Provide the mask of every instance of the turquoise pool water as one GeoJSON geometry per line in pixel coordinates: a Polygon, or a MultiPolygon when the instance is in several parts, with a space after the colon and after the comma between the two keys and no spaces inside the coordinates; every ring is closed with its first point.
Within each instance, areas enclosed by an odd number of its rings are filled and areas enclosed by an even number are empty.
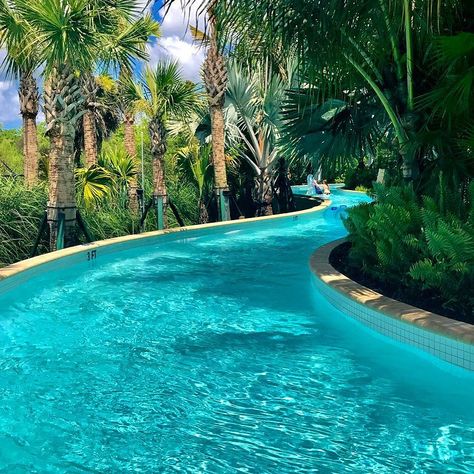
{"type": "MultiPolygon", "coordinates": [[[[309,255],[319,245],[344,235],[337,213],[330,210],[287,221],[261,223],[206,232],[170,235],[149,246],[105,257],[99,253],[94,266],[87,262],[40,276],[0,299],[0,473],[152,472],[221,473],[474,473],[474,377],[460,370],[451,373],[444,364],[375,335],[346,318],[313,292],[308,264],[309,255]]],[[[353,204],[363,196],[335,191],[334,207],[353,204]]]]}

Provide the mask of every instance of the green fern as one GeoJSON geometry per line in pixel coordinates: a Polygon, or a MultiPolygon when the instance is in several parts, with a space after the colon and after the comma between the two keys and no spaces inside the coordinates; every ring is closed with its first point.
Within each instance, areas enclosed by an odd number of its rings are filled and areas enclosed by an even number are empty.
{"type": "MultiPolygon", "coordinates": [[[[390,284],[395,287],[404,287],[412,290],[429,290],[440,295],[445,305],[465,314],[472,314],[474,299],[474,213],[472,204],[474,200],[474,184],[470,184],[467,197],[437,189],[433,196],[424,196],[419,200],[411,187],[386,187],[379,185],[374,186],[376,204],[370,205],[365,204],[350,210],[344,222],[351,242],[350,262],[365,273],[390,284]]],[[[445,185],[444,176],[440,175],[440,185],[445,185]]]]}

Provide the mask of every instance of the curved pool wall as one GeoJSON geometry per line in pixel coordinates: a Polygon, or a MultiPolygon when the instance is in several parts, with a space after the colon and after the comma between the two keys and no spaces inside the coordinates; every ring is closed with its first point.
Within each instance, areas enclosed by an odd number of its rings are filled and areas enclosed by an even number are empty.
{"type": "Polygon", "coordinates": [[[310,209],[278,215],[189,226],[126,236],[108,239],[72,247],[58,251],[45,254],[22,261],[16,263],[0,269],[0,295],[22,284],[37,275],[57,269],[64,269],[73,265],[86,263],[90,267],[96,266],[103,257],[133,249],[151,247],[157,244],[182,239],[185,234],[185,239],[192,238],[196,235],[204,236],[223,232],[227,227],[233,230],[252,229],[267,225],[271,222],[295,222],[302,219],[309,218],[315,213],[323,211],[330,206],[331,201],[324,201],[319,205],[310,209]]]}
{"type": "Polygon", "coordinates": [[[345,235],[339,216],[340,206],[355,204],[364,196],[336,191],[330,208],[277,219],[212,226],[201,229],[137,237],[130,242],[119,240],[66,250],[71,254],[15,275],[27,279],[0,296],[0,472],[202,472],[223,473],[246,472],[350,472],[356,474],[422,472],[474,472],[474,414],[472,410],[474,381],[470,372],[446,370],[448,365],[422,351],[380,336],[348,318],[313,288],[308,261],[315,248],[345,235]],[[87,259],[90,250],[97,250],[96,258],[87,259]]]}
{"type": "Polygon", "coordinates": [[[341,239],[321,247],[311,256],[310,264],[314,277],[316,291],[325,296],[332,305],[346,315],[378,333],[405,344],[419,349],[444,361],[470,371],[474,371],[474,326],[429,312],[389,298],[380,294],[353,281],[333,268],[329,261],[331,251],[345,240],[341,239]]]}

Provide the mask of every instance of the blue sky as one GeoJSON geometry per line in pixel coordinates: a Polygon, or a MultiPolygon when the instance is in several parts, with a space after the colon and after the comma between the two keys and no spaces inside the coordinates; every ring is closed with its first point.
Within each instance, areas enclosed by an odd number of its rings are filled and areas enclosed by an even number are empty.
{"type": "MultiPolygon", "coordinates": [[[[195,81],[199,81],[201,65],[204,59],[204,50],[193,44],[192,37],[187,29],[188,19],[191,24],[195,24],[195,11],[182,10],[179,0],[173,4],[165,18],[162,17],[162,1],[158,0],[150,8],[154,17],[160,21],[162,34],[160,38],[149,43],[150,64],[154,65],[159,59],[168,58],[179,61],[185,78],[195,81]]],[[[18,102],[17,87],[17,81],[6,78],[4,74],[0,73],[0,123],[3,128],[18,128],[21,124],[18,102]]],[[[0,63],[5,53],[0,49],[0,63]]],[[[145,6],[147,0],[137,0],[145,6]]],[[[43,120],[42,112],[37,119],[43,120]]]]}

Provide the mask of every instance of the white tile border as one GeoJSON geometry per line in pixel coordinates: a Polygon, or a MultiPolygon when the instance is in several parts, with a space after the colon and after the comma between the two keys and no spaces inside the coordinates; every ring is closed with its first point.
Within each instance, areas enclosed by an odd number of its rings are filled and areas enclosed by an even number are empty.
{"type": "Polygon", "coordinates": [[[321,247],[311,256],[310,263],[311,270],[315,278],[316,286],[323,296],[336,308],[374,330],[391,338],[418,348],[450,363],[474,372],[474,326],[469,324],[453,320],[437,314],[426,311],[386,297],[353,281],[333,268],[329,261],[329,256],[333,249],[346,240],[340,239],[321,247]]]}

